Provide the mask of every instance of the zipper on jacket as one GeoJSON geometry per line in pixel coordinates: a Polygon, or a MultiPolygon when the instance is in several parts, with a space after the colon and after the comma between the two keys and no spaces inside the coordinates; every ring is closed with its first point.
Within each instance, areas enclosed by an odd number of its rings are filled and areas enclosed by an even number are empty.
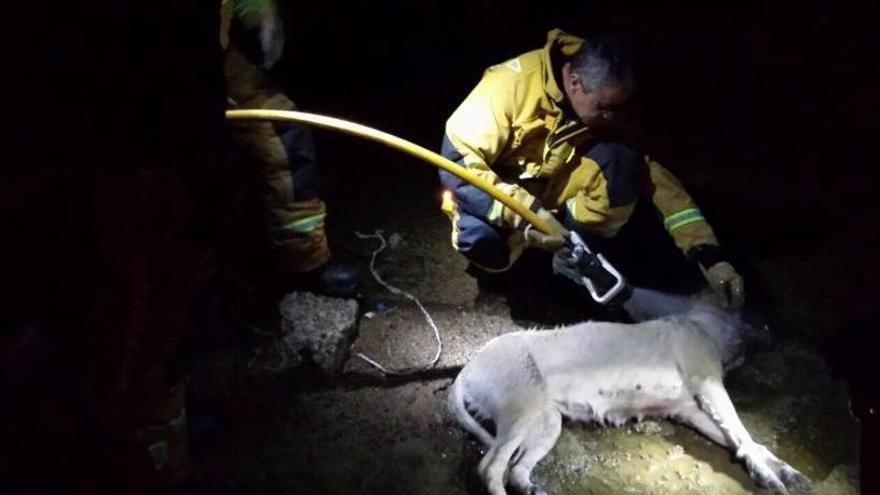
{"type": "Polygon", "coordinates": [[[551,149],[558,144],[574,137],[588,131],[589,127],[576,120],[571,120],[554,130],[550,137],[546,141],[542,158],[542,162],[546,163],[548,157],[551,149]]]}

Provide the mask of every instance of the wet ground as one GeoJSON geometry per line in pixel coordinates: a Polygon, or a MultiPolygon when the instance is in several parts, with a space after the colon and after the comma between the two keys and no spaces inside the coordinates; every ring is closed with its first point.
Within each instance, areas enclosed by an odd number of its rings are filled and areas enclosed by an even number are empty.
{"type": "MultiPolygon", "coordinates": [[[[324,170],[332,242],[341,257],[366,265],[376,242],[357,239],[353,232],[381,229],[397,242],[378,259],[378,270],[388,282],[419,297],[438,325],[445,349],[435,369],[408,377],[385,378],[361,359],[351,357],[338,377],[321,377],[303,367],[278,367],[254,358],[254,349],[273,344],[246,327],[238,330],[247,338],[235,339],[197,358],[194,399],[215,405],[215,414],[195,426],[203,433],[196,452],[203,483],[217,493],[369,493],[484,494],[475,472],[480,447],[451,423],[444,407],[448,388],[457,371],[482,344],[497,335],[527,327],[578,319],[577,298],[558,300],[552,291],[519,298],[479,289],[475,280],[464,272],[467,264],[448,247],[448,221],[437,208],[440,191],[432,169],[367,144],[346,151],[371,157],[359,166],[360,174],[346,174],[337,169],[324,170]]],[[[848,394],[844,382],[832,379],[814,344],[835,330],[834,288],[827,288],[826,297],[817,300],[815,289],[798,284],[799,271],[834,247],[820,239],[799,253],[774,254],[773,245],[743,258],[753,289],[751,305],[773,338],[751,352],[744,366],[732,372],[725,381],[742,419],[754,438],[813,480],[812,493],[857,494],[858,424],[848,412],[848,394]],[[813,304],[800,304],[805,291],[813,304]]],[[[536,480],[554,494],[664,493],[701,494],[763,493],[729,452],[689,429],[662,419],[614,428],[566,423],[557,445],[535,471],[536,480]]],[[[387,366],[399,368],[427,363],[435,351],[433,334],[415,304],[389,293],[366,274],[360,299],[362,317],[352,353],[363,352],[387,366]]],[[[260,321],[261,332],[275,332],[271,313],[260,321]]],[[[740,198],[760,210],[760,191],[753,190],[754,198],[740,198]]],[[[332,161],[335,138],[322,138],[332,161]]],[[[699,191],[700,175],[685,176],[699,191]]],[[[820,283],[823,271],[808,280],[820,283]]]]}

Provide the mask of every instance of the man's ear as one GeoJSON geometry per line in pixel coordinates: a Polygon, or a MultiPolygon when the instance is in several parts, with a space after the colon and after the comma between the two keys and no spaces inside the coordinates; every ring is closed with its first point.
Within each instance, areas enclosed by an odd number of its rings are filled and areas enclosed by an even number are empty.
{"type": "Polygon", "coordinates": [[[569,92],[576,91],[584,92],[581,79],[572,69],[571,62],[566,62],[562,68],[563,87],[569,92]]]}

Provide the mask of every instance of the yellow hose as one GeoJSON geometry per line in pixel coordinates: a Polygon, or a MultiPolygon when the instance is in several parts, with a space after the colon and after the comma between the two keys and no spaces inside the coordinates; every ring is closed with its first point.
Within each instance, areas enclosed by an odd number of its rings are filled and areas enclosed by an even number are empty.
{"type": "Polygon", "coordinates": [[[340,131],[378,142],[410,154],[467,181],[495,198],[544,233],[565,235],[567,232],[557,232],[557,228],[544,221],[533,212],[493,185],[475,174],[438,154],[425,148],[393,135],[359,124],[331,117],[303,112],[265,109],[244,109],[240,110],[226,110],[226,120],[241,121],[297,122],[340,131]]]}

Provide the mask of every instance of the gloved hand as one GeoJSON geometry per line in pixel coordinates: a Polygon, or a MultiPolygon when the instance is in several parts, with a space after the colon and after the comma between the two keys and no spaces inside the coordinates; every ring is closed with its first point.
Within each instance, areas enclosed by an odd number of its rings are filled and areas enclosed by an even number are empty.
{"type": "MultiPolygon", "coordinates": [[[[526,245],[530,247],[536,247],[547,251],[554,252],[566,245],[566,238],[561,234],[545,234],[530,224],[525,229],[524,234],[526,245]]],[[[540,208],[535,214],[546,223],[552,225],[554,229],[560,232],[565,232],[568,230],[557,220],[553,214],[544,208],[540,208]]]]}
{"type": "Polygon", "coordinates": [[[712,265],[707,269],[700,265],[700,267],[710,287],[720,300],[723,307],[736,310],[740,308],[744,301],[744,283],[743,279],[729,262],[721,261],[712,265]]]}
{"type": "Polygon", "coordinates": [[[239,0],[236,4],[236,11],[237,17],[245,33],[247,39],[240,43],[253,62],[259,65],[262,69],[267,70],[274,66],[280,59],[284,48],[284,31],[282,21],[274,1],[264,0],[239,0]]]}
{"type": "Polygon", "coordinates": [[[580,273],[575,260],[572,256],[572,248],[568,246],[564,246],[555,251],[552,261],[552,265],[553,273],[564,276],[576,283],[582,285],[582,280],[583,274],[580,273]]]}
{"type": "Polygon", "coordinates": [[[280,16],[274,11],[271,15],[265,15],[260,23],[259,38],[263,54],[263,58],[262,69],[267,70],[274,66],[281,58],[285,41],[283,25],[280,16]]]}
{"type": "Polygon", "coordinates": [[[563,275],[575,283],[588,289],[596,302],[609,306],[618,306],[628,300],[632,293],[632,289],[618,272],[599,253],[581,252],[576,258],[572,246],[566,245],[555,252],[552,261],[553,274],[563,275]],[[609,291],[619,287],[614,294],[609,291]]]}

